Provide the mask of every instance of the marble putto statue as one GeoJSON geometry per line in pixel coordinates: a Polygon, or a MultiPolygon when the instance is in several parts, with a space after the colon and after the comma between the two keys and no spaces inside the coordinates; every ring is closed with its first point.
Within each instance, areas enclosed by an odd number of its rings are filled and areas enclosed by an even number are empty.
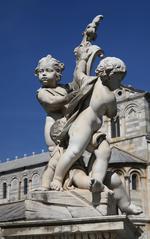
{"type": "Polygon", "coordinates": [[[102,194],[101,192],[106,191],[113,195],[117,200],[119,208],[124,212],[130,214],[140,214],[142,209],[132,204],[118,175],[108,171],[108,165],[111,154],[111,149],[105,133],[101,132],[101,128],[103,121],[103,116],[110,118],[116,117],[117,113],[117,106],[114,91],[119,88],[122,81],[127,72],[125,64],[121,59],[114,57],[104,57],[104,52],[100,47],[91,43],[96,39],[96,34],[97,28],[104,16],[99,15],[87,26],[83,34],[83,38],[79,46],[75,48],[76,65],[73,76],[73,81],[65,85],[59,83],[65,65],[50,55],[42,58],[38,63],[35,72],[40,81],[42,86],[37,92],[37,99],[47,114],[45,125],[45,140],[50,154],[50,158],[47,166],[43,174],[41,186],[40,190],[57,190],[55,191],[69,190],[73,188],[88,189],[94,195],[102,194]],[[96,75],[91,75],[91,70],[95,57],[99,57],[100,61],[95,71],[96,75]],[[86,168],[83,157],[85,151],[90,152],[91,156],[86,168]]]}

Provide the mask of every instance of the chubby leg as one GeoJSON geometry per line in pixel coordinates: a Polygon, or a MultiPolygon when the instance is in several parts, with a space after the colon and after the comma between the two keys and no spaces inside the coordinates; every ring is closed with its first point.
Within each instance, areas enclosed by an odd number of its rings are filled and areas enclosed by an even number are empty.
{"type": "Polygon", "coordinates": [[[113,173],[110,180],[110,184],[109,188],[111,188],[113,190],[114,194],[114,198],[116,199],[118,206],[121,211],[126,213],[127,214],[133,214],[137,215],[141,213],[143,213],[142,212],[141,208],[133,204],[130,199],[120,178],[115,172],[114,175],[113,173]]]}
{"type": "Polygon", "coordinates": [[[80,189],[86,189],[91,191],[91,189],[94,182],[95,184],[95,180],[93,179],[84,172],[83,170],[79,169],[74,169],[72,170],[71,171],[71,175],[68,176],[70,176],[69,183],[66,188],[72,188],[72,186],[74,186],[80,189]]]}
{"type": "Polygon", "coordinates": [[[92,185],[92,179],[87,175],[86,174],[83,170],[79,169],[75,169],[72,180],[73,184],[78,188],[82,189],[86,189],[90,190],[92,185]]]}
{"type": "Polygon", "coordinates": [[[54,190],[62,190],[62,185],[64,178],[66,174],[73,164],[82,154],[85,149],[89,143],[91,138],[92,133],[92,128],[88,125],[86,119],[84,118],[80,118],[80,120],[76,120],[72,125],[69,131],[69,135],[70,137],[69,141],[69,145],[65,152],[60,159],[58,163],[56,168],[53,182],[51,184],[51,189],[54,190]]]}
{"type": "Polygon", "coordinates": [[[45,141],[48,147],[49,152],[52,153],[55,147],[56,146],[54,142],[51,138],[50,135],[50,131],[51,127],[55,121],[55,119],[49,116],[46,116],[45,125],[44,131],[45,141]]]}
{"type": "Polygon", "coordinates": [[[61,155],[62,155],[63,149],[59,147],[55,147],[55,151],[54,149],[53,155],[50,159],[48,163],[47,167],[44,172],[42,176],[42,180],[41,187],[42,190],[45,190],[50,188],[50,183],[52,182],[54,175],[54,174],[56,167],[57,164],[59,159],[60,159],[61,155]]]}
{"type": "Polygon", "coordinates": [[[45,191],[45,190],[49,190],[51,181],[52,181],[54,174],[54,170],[55,169],[51,168],[52,167],[48,165],[45,170],[42,176],[41,188],[39,189],[45,191]]]}
{"type": "Polygon", "coordinates": [[[103,140],[97,149],[94,151],[96,159],[95,160],[92,167],[91,178],[93,178],[94,181],[91,190],[93,192],[99,192],[103,191],[104,188],[103,181],[105,177],[108,166],[108,163],[110,158],[111,152],[109,144],[106,140],[103,140]]]}

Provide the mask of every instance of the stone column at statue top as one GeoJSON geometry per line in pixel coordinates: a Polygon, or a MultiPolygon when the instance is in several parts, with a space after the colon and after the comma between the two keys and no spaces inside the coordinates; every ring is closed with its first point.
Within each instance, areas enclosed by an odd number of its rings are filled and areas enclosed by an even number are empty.
{"type": "Polygon", "coordinates": [[[97,15],[90,24],[89,23],[83,33],[83,38],[79,46],[74,49],[74,51],[76,58],[76,67],[75,67],[73,80],[70,84],[74,84],[75,89],[77,87],[78,89],[81,85],[80,81],[79,83],[76,74],[77,67],[80,60],[82,60],[79,58],[81,57],[85,59],[86,61],[86,70],[85,70],[87,75],[90,75],[92,64],[96,56],[102,57],[104,56],[103,51],[100,47],[96,45],[92,45],[91,42],[95,40],[97,36],[97,29],[99,25],[103,18],[103,16],[101,15],[97,15]],[[80,50],[80,53],[79,52],[80,50]],[[80,57],[79,56],[80,54],[80,57]]]}

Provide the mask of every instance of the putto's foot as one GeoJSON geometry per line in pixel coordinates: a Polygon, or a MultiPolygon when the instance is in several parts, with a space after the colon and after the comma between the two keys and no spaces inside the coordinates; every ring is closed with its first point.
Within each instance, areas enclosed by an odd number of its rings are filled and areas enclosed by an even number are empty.
{"type": "Polygon", "coordinates": [[[90,191],[93,192],[100,192],[104,191],[104,187],[103,183],[97,180],[92,178],[91,181],[90,191]]]}
{"type": "Polygon", "coordinates": [[[140,207],[135,205],[131,203],[128,207],[122,210],[124,212],[129,215],[138,215],[142,213],[143,212],[141,208],[140,207]]]}
{"type": "Polygon", "coordinates": [[[59,191],[63,191],[62,184],[61,182],[55,179],[51,182],[50,187],[50,189],[53,190],[59,191]]]}

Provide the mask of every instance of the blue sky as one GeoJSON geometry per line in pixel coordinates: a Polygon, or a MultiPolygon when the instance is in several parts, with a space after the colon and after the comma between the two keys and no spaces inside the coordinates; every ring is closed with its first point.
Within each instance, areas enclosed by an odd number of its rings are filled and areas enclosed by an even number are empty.
{"type": "Polygon", "coordinates": [[[1,112],[0,117],[0,160],[2,161],[8,158],[13,159],[17,154],[19,158],[25,154],[29,155],[33,152],[39,153],[42,149],[46,150],[43,133],[45,114],[35,97],[36,91],[40,86],[39,82],[34,75],[34,69],[39,59],[49,53],[66,64],[62,80],[65,82],[71,81],[73,71],[75,64],[75,59],[73,54],[73,50],[80,42],[82,37],[81,33],[89,22],[97,15],[101,14],[104,15],[104,19],[98,31],[98,36],[95,43],[103,48],[107,56],[114,56],[119,57],[124,60],[128,68],[128,72],[124,84],[129,84],[136,88],[150,91],[149,75],[150,63],[149,59],[150,55],[150,4],[148,0],[138,1],[124,1],[118,0],[114,1],[98,0],[88,1],[80,0],[72,1],[64,0],[60,1],[44,0],[1,0],[0,9],[0,34],[1,38],[0,51],[1,84],[0,103],[1,112]]]}

